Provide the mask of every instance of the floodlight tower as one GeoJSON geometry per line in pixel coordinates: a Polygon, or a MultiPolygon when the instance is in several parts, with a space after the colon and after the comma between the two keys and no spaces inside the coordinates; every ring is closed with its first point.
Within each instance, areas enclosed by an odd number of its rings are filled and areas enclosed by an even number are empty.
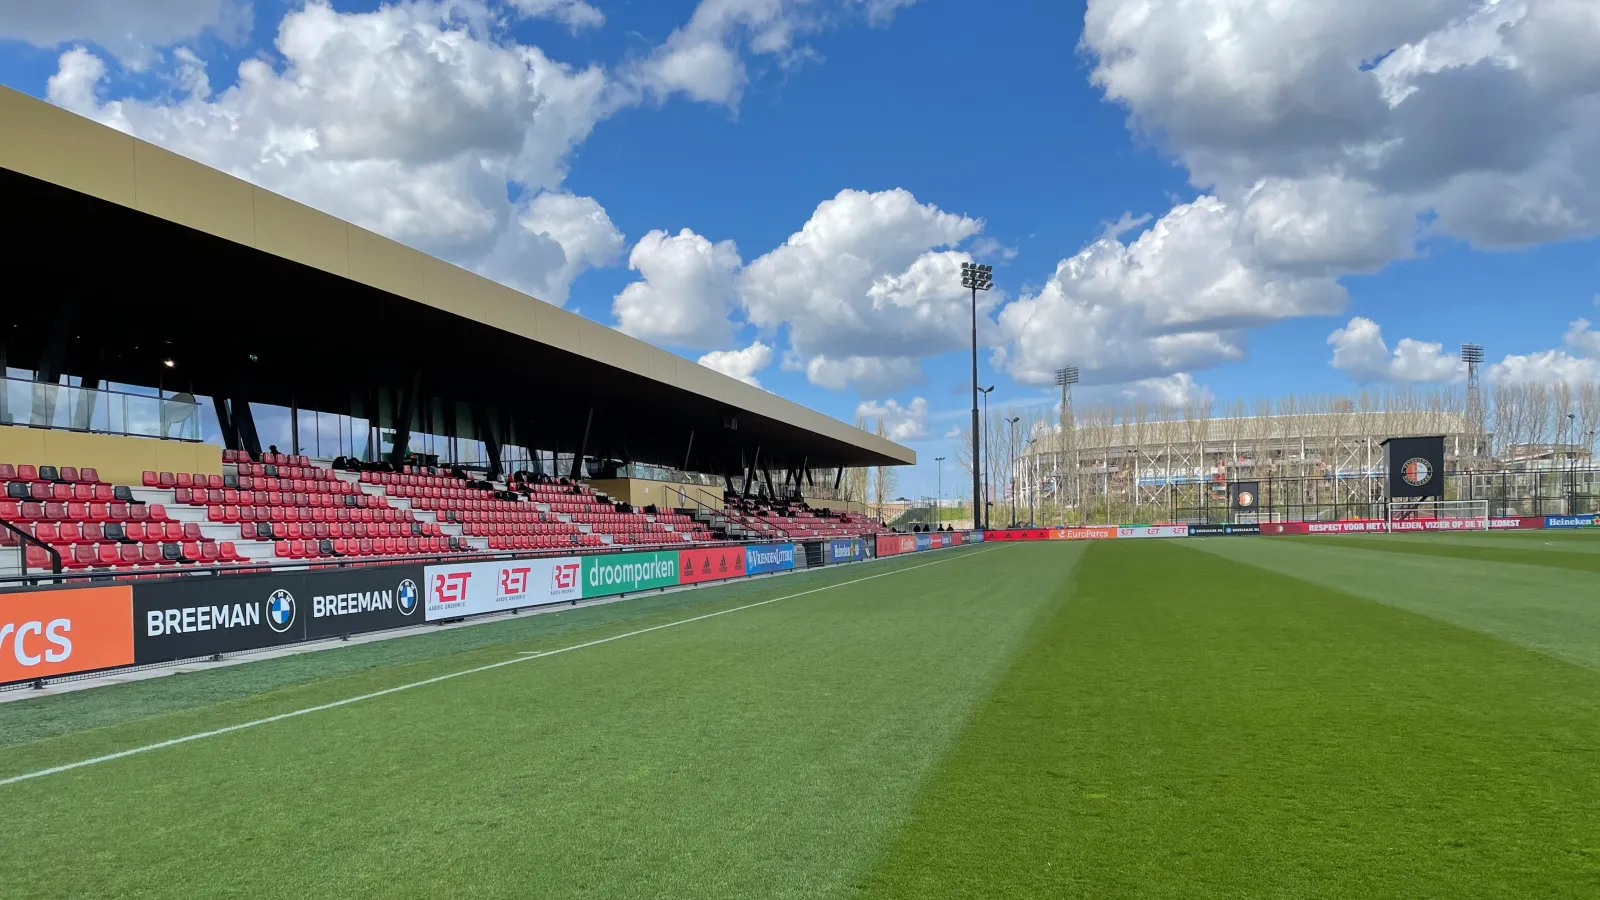
{"type": "Polygon", "coordinates": [[[1471,344],[1463,344],[1461,348],[1461,358],[1467,366],[1466,413],[1468,420],[1471,459],[1474,469],[1485,456],[1488,448],[1484,447],[1485,437],[1484,433],[1486,412],[1483,400],[1479,371],[1484,358],[1484,351],[1481,345],[1471,344]]]}
{"type": "Polygon", "coordinates": [[[962,286],[971,291],[972,312],[971,327],[972,349],[972,442],[974,519],[976,526],[978,505],[982,502],[981,469],[982,460],[980,438],[977,323],[977,292],[992,289],[992,266],[963,262],[961,266],[962,286]]]}
{"type": "Polygon", "coordinates": [[[1061,504],[1062,524],[1065,525],[1065,495],[1074,493],[1079,474],[1075,435],[1075,420],[1071,399],[1071,386],[1079,383],[1079,368],[1075,366],[1066,366],[1055,371],[1056,384],[1061,387],[1061,405],[1060,420],[1061,438],[1059,446],[1058,463],[1066,462],[1070,464],[1066,486],[1057,483],[1057,501],[1061,504]],[[1070,449],[1071,453],[1070,460],[1067,455],[1070,449]]]}

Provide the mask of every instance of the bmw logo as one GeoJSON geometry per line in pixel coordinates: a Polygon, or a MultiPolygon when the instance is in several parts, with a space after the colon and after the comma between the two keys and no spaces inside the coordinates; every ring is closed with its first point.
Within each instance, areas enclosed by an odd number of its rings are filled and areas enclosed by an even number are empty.
{"type": "Polygon", "coordinates": [[[408,616],[414,613],[418,607],[418,588],[411,579],[404,579],[399,584],[397,594],[398,606],[401,613],[408,616]]]}
{"type": "Polygon", "coordinates": [[[293,625],[296,614],[296,606],[295,599],[292,594],[285,590],[277,590],[270,595],[267,604],[267,622],[274,632],[284,633],[293,625]]]}

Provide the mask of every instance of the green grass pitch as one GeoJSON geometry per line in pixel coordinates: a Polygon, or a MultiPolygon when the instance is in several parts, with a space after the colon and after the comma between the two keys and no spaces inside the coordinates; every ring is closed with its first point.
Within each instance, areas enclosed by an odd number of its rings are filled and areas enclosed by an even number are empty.
{"type": "Polygon", "coordinates": [[[0,706],[0,780],[556,649],[580,648],[0,787],[0,898],[990,898],[1600,898],[1600,534],[1518,533],[989,545],[655,597],[0,706]]]}

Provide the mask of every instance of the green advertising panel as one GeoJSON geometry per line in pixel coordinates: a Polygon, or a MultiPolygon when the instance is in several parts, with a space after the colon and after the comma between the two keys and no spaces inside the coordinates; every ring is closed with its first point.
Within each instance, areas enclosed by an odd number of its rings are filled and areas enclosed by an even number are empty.
{"type": "Polygon", "coordinates": [[[679,582],[678,554],[674,552],[660,552],[589,556],[583,557],[582,596],[586,598],[676,586],[679,582]]]}

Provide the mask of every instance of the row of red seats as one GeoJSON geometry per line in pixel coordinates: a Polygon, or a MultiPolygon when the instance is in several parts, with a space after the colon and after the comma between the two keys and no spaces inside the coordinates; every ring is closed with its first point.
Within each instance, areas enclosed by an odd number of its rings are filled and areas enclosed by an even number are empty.
{"type": "Polygon", "coordinates": [[[577,534],[581,533],[577,527],[566,523],[500,524],[480,524],[463,524],[463,533],[470,536],[499,536],[553,534],[577,534]]]}
{"type": "Polygon", "coordinates": [[[534,523],[552,521],[549,515],[536,510],[520,511],[468,511],[444,510],[439,518],[443,521],[457,523],[534,523]]]}
{"type": "MultiPolygon", "coordinates": [[[[262,453],[258,461],[265,464],[306,466],[310,464],[309,458],[302,456],[293,456],[271,453],[262,453]]],[[[222,463],[247,463],[253,461],[248,451],[223,449],[222,454],[222,463]]]]}
{"type": "Polygon", "coordinates": [[[292,539],[377,538],[444,537],[439,532],[419,533],[412,528],[419,523],[398,524],[334,523],[322,522],[310,523],[256,522],[240,524],[241,537],[245,539],[277,540],[292,539]]]}
{"type": "MultiPolygon", "coordinates": [[[[175,522],[155,523],[119,523],[38,521],[14,523],[18,529],[40,541],[54,545],[69,545],[79,543],[122,542],[176,542],[186,540],[204,540],[196,524],[175,522]]],[[[19,539],[8,529],[0,533],[0,546],[15,546],[19,539]]]]}
{"type": "Polygon", "coordinates": [[[208,540],[202,535],[198,524],[170,521],[162,523],[152,523],[40,522],[33,524],[33,536],[47,543],[60,544],[109,542],[155,543],[208,540]]]}
{"type": "Polygon", "coordinates": [[[356,485],[342,481],[320,481],[312,479],[262,476],[236,476],[234,485],[227,482],[228,476],[224,476],[224,488],[236,487],[242,490],[271,490],[334,494],[356,494],[363,493],[356,485]]]}
{"type": "Polygon", "coordinates": [[[96,469],[87,467],[81,469],[70,466],[33,465],[21,464],[0,463],[0,483],[16,481],[25,483],[42,482],[80,483],[97,484],[101,483],[96,469]]]}
{"type": "Polygon", "coordinates": [[[549,550],[568,549],[583,545],[578,540],[576,535],[541,535],[492,536],[488,538],[488,545],[490,550],[549,550]]]}
{"type": "Polygon", "coordinates": [[[359,474],[362,483],[379,484],[386,487],[394,486],[403,486],[433,488],[466,488],[466,482],[461,479],[446,476],[364,471],[359,474]]]}
{"type": "MultiPolygon", "coordinates": [[[[162,566],[168,567],[189,564],[229,564],[244,560],[230,542],[214,543],[189,542],[160,544],[126,544],[110,543],[73,545],[60,550],[62,569],[80,569],[103,568],[129,569],[139,567],[162,566]]],[[[51,570],[52,566],[49,554],[42,548],[29,546],[25,560],[27,569],[51,570]]]]}
{"type": "Polygon", "coordinates": [[[175,502],[191,505],[298,506],[309,508],[388,508],[384,498],[367,495],[343,495],[303,492],[213,490],[185,489],[174,489],[175,502]]]}
{"type": "Polygon", "coordinates": [[[432,511],[478,511],[504,513],[522,516],[537,516],[542,513],[532,504],[493,500],[439,499],[429,498],[417,498],[412,500],[413,509],[432,511]]]}
{"type": "Polygon", "coordinates": [[[238,522],[331,522],[420,524],[424,529],[437,528],[433,523],[419,523],[398,509],[361,509],[279,506],[247,506],[235,507],[218,505],[206,507],[208,520],[231,524],[238,522]]]}
{"type": "Polygon", "coordinates": [[[128,488],[100,483],[53,483],[41,481],[30,482],[14,481],[6,483],[4,493],[7,498],[17,500],[54,501],[110,502],[114,500],[131,501],[133,496],[128,488]]]}
{"type": "Polygon", "coordinates": [[[564,502],[549,504],[549,511],[554,513],[571,514],[614,510],[614,507],[601,503],[583,503],[564,502]]]}
{"type": "Polygon", "coordinates": [[[646,521],[641,515],[630,513],[604,512],[583,512],[571,514],[571,520],[581,524],[622,524],[637,521],[642,522],[646,521]]]}
{"type": "Polygon", "coordinates": [[[297,540],[278,541],[274,545],[274,554],[281,559],[303,559],[342,556],[391,556],[452,553],[448,544],[443,538],[418,538],[297,540]]]}
{"type": "Polygon", "coordinates": [[[164,505],[115,502],[108,503],[54,502],[14,501],[0,500],[0,519],[8,521],[104,521],[163,522],[168,520],[164,505]]]}
{"type": "Polygon", "coordinates": [[[313,466],[256,464],[240,464],[235,466],[235,474],[239,477],[268,477],[291,478],[348,484],[331,470],[313,466]]]}

